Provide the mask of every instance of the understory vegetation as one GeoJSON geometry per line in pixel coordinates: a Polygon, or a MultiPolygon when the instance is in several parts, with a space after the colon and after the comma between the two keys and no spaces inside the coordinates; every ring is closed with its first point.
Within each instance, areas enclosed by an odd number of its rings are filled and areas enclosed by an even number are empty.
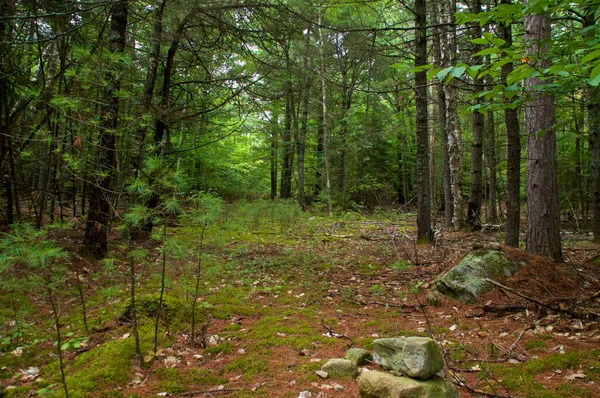
{"type": "MultiPolygon", "coordinates": [[[[215,390],[232,397],[296,397],[301,390],[326,391],[327,385],[314,374],[327,358],[341,356],[349,346],[371,348],[374,338],[407,335],[433,336],[445,352],[449,380],[503,396],[541,397],[596,396],[600,372],[600,350],[594,348],[600,336],[586,321],[570,334],[555,326],[576,321],[554,313],[548,326],[534,326],[546,315],[534,309],[504,316],[467,317],[475,307],[440,298],[436,304],[428,300],[434,278],[468,250],[473,241],[498,241],[498,231],[475,235],[464,232],[439,233],[436,246],[415,245],[414,214],[382,211],[369,215],[347,213],[331,218],[299,211],[297,204],[287,201],[226,204],[214,197],[204,198],[198,206],[167,220],[166,236],[161,224],[155,240],[135,241],[116,229],[110,236],[116,252],[106,260],[89,260],[75,252],[83,229],[68,224],[52,225],[37,232],[23,225],[4,237],[2,251],[0,310],[0,383],[4,396],[91,396],[138,397],[160,394],[201,396],[215,390]],[[141,366],[137,367],[134,331],[138,335],[141,366]],[[131,314],[136,313],[135,331],[131,314]],[[196,322],[192,334],[192,313],[196,322]],[[134,283],[131,288],[132,260],[134,283]]],[[[586,235],[573,235],[566,249],[576,261],[585,261],[593,244],[586,235]]],[[[358,396],[355,380],[339,380],[345,389],[341,396],[358,396]]]]}

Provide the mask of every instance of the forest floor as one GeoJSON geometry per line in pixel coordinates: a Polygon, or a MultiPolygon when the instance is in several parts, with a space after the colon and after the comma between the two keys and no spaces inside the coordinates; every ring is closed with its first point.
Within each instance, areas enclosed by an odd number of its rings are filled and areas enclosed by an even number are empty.
{"type": "MultiPolygon", "coordinates": [[[[479,233],[439,231],[434,245],[415,245],[414,215],[391,212],[368,217],[352,214],[336,219],[300,215],[288,220],[268,218],[230,227],[216,226],[207,229],[202,250],[200,300],[203,316],[197,344],[191,344],[189,314],[161,320],[157,355],[152,355],[153,319],[140,318],[140,336],[145,362],[141,369],[135,368],[131,327],[121,318],[128,297],[127,261],[100,262],[80,257],[76,251],[81,240],[82,227],[51,229],[49,238],[69,253],[67,279],[59,297],[67,382],[71,396],[114,397],[178,396],[185,397],[297,397],[303,391],[310,391],[313,397],[359,397],[357,382],[352,379],[320,379],[315,373],[328,358],[343,357],[349,347],[371,348],[374,338],[417,335],[434,337],[446,360],[445,378],[457,384],[461,396],[536,397],[600,397],[600,328],[598,324],[599,267],[593,261],[600,251],[587,234],[563,232],[565,264],[555,264],[503,247],[510,256],[518,256],[528,264],[516,277],[501,281],[508,289],[497,289],[472,306],[440,297],[438,304],[429,301],[436,277],[456,264],[474,246],[503,241],[501,230],[492,226],[479,233]],[[83,283],[89,332],[85,332],[81,320],[81,305],[76,292],[75,270],[83,283]],[[110,262],[112,273],[105,269],[110,262]]],[[[47,301],[33,289],[21,294],[3,292],[0,301],[0,396],[62,396],[52,319],[47,301]]],[[[180,249],[167,256],[166,303],[178,311],[177,303],[188,307],[194,290],[196,258],[190,254],[200,238],[199,227],[170,226],[167,235],[172,245],[180,249]]],[[[138,306],[158,293],[162,256],[158,242],[128,244],[115,233],[110,244],[123,259],[128,249],[146,247],[148,260],[137,264],[138,283],[137,288],[138,306]]]]}

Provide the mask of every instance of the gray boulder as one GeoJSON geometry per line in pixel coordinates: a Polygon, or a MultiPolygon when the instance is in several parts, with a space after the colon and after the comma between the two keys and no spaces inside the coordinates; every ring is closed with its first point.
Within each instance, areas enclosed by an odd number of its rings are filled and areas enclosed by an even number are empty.
{"type": "Polygon", "coordinates": [[[387,373],[375,371],[362,372],[362,375],[357,379],[361,398],[458,398],[459,394],[454,385],[438,377],[425,381],[420,381],[405,377],[398,377],[387,373]]]}
{"type": "Polygon", "coordinates": [[[374,349],[373,358],[374,362],[385,369],[391,370],[400,371],[400,363],[402,360],[402,353],[406,337],[398,337],[396,338],[387,338],[377,339],[373,341],[373,351],[374,349]]]}
{"type": "Polygon", "coordinates": [[[506,277],[515,275],[524,265],[508,260],[501,251],[495,250],[476,250],[467,255],[455,266],[449,271],[437,279],[435,283],[439,292],[449,297],[454,298],[466,303],[475,303],[479,295],[492,291],[495,286],[483,280],[487,278],[494,280],[502,276],[506,277]]]}
{"type": "Polygon", "coordinates": [[[358,372],[356,362],[347,359],[335,358],[327,361],[321,368],[321,370],[328,373],[329,377],[338,378],[355,378],[358,372]]]}
{"type": "Polygon", "coordinates": [[[397,338],[378,339],[373,342],[374,352],[373,358],[376,363],[386,369],[403,373],[405,375],[414,378],[425,380],[429,379],[442,369],[444,365],[443,359],[438,347],[432,339],[423,337],[401,337],[397,338]]]}
{"type": "Polygon", "coordinates": [[[354,362],[358,366],[362,366],[368,364],[372,360],[372,356],[370,352],[364,349],[358,348],[351,348],[346,351],[345,358],[349,360],[354,362]]]}

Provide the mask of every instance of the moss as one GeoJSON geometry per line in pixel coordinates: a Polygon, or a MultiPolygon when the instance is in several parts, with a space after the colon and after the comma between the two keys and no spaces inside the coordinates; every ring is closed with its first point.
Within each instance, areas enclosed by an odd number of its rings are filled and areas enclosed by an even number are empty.
{"type": "MultiPolygon", "coordinates": [[[[136,306],[138,319],[146,318],[153,319],[156,317],[158,311],[160,311],[160,319],[166,324],[174,324],[186,322],[191,318],[191,306],[186,303],[180,298],[165,294],[162,301],[162,307],[159,306],[160,300],[159,294],[149,294],[136,297],[136,306]]],[[[130,300],[127,300],[122,314],[120,320],[124,322],[130,322],[132,309],[130,300]]],[[[196,310],[196,318],[199,324],[203,322],[204,314],[202,309],[197,307],[196,310]]]]}
{"type": "Polygon", "coordinates": [[[246,354],[237,358],[224,366],[223,371],[229,373],[235,373],[242,374],[247,380],[260,374],[265,374],[270,372],[268,358],[269,357],[246,354]]]}
{"type": "Polygon", "coordinates": [[[225,342],[209,347],[208,346],[205,350],[205,354],[210,355],[217,355],[222,353],[224,354],[228,354],[232,352],[232,348],[233,348],[232,344],[229,342],[225,342]]]}
{"type": "Polygon", "coordinates": [[[541,352],[545,352],[547,348],[546,343],[543,341],[535,339],[534,339],[527,341],[524,345],[525,349],[533,351],[541,352]]]}
{"type": "Polygon", "coordinates": [[[159,368],[156,372],[156,376],[159,381],[156,388],[161,392],[167,392],[171,394],[179,394],[188,391],[193,388],[194,385],[211,386],[227,383],[227,378],[216,376],[212,370],[197,368],[182,369],[174,368],[159,368]]]}

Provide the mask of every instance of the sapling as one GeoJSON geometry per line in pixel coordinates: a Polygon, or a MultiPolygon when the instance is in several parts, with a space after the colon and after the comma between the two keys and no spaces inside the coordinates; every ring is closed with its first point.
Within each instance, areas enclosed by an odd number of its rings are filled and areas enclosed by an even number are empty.
{"type": "Polygon", "coordinates": [[[191,344],[195,344],[196,340],[196,308],[199,295],[200,280],[202,272],[202,268],[203,248],[205,232],[208,224],[214,222],[222,211],[222,200],[208,193],[206,194],[192,196],[192,200],[195,207],[190,214],[189,220],[194,223],[199,223],[201,226],[201,230],[198,247],[197,258],[197,265],[195,279],[195,287],[192,302],[191,344]]]}
{"type": "Polygon", "coordinates": [[[60,324],[60,314],[56,294],[65,282],[66,268],[57,261],[67,257],[62,250],[46,239],[44,230],[35,230],[26,225],[16,226],[14,233],[5,235],[2,245],[4,253],[2,259],[2,269],[18,266],[26,266],[29,272],[27,282],[34,288],[42,288],[51,307],[56,334],[57,352],[62,385],[67,398],[69,394],[64,369],[63,357],[62,338],[60,324]]]}

